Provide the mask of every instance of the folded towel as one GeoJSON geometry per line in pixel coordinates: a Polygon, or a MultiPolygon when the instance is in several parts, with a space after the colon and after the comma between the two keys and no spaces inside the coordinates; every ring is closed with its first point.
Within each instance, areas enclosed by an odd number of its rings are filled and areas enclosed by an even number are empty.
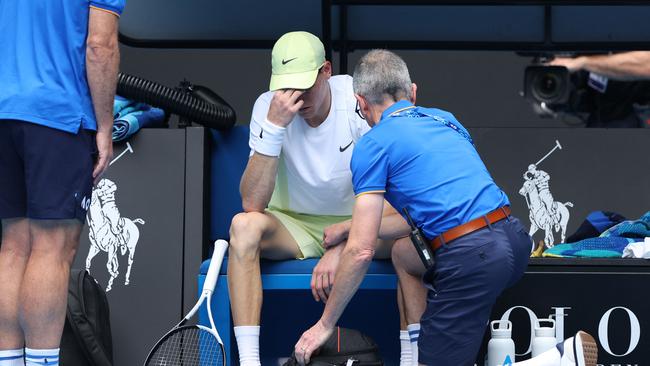
{"type": "Polygon", "coordinates": [[[610,237],[602,238],[592,238],[569,244],[559,244],[546,250],[542,255],[544,257],[580,257],[603,258],[620,258],[625,247],[631,243],[637,241],[633,239],[618,237],[610,237]]]}
{"type": "Polygon", "coordinates": [[[114,106],[113,110],[114,114],[114,119],[116,119],[120,116],[120,112],[125,109],[131,105],[135,105],[136,103],[126,98],[116,95],[114,99],[114,106]]]}
{"type": "Polygon", "coordinates": [[[164,126],[165,120],[165,112],[161,109],[152,107],[144,103],[140,103],[129,100],[120,96],[116,96],[114,103],[114,112],[113,141],[121,141],[128,138],[137,132],[140,128],[153,127],[160,127],[164,126]]]}
{"type": "Polygon", "coordinates": [[[629,244],[623,251],[623,258],[639,258],[650,259],[650,237],[646,237],[644,241],[629,244]]]}
{"type": "Polygon", "coordinates": [[[584,257],[603,258],[622,257],[624,251],[627,246],[632,243],[638,242],[646,237],[650,237],[650,211],[637,220],[624,221],[608,229],[598,237],[586,239],[570,244],[560,244],[546,250],[543,254],[544,257],[584,257]]]}
{"type": "Polygon", "coordinates": [[[589,213],[587,217],[576,231],[576,232],[566,238],[566,243],[573,243],[585,239],[597,237],[611,227],[627,219],[619,214],[614,212],[604,211],[594,211],[589,213]]]}

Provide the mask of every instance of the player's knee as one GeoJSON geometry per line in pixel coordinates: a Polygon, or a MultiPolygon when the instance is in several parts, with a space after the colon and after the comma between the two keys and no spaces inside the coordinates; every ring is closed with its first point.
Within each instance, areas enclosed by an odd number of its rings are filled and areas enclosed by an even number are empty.
{"type": "Polygon", "coordinates": [[[31,252],[31,246],[28,238],[24,241],[9,240],[6,237],[2,243],[2,251],[4,255],[13,260],[17,260],[24,261],[30,256],[31,252]]]}
{"type": "Polygon", "coordinates": [[[31,252],[30,256],[38,256],[47,258],[52,260],[71,263],[79,244],[81,232],[81,222],[74,220],[51,220],[36,223],[32,222],[31,231],[32,236],[31,243],[31,252]]]}
{"type": "Polygon", "coordinates": [[[265,226],[265,221],[269,219],[263,214],[255,212],[249,213],[239,213],[233,217],[230,228],[230,236],[231,240],[230,247],[230,251],[242,251],[246,252],[259,249],[260,242],[265,226]]]}
{"type": "Polygon", "coordinates": [[[409,238],[403,238],[395,241],[391,251],[391,258],[393,265],[397,268],[405,268],[405,259],[407,252],[410,248],[411,243],[409,238]]]}

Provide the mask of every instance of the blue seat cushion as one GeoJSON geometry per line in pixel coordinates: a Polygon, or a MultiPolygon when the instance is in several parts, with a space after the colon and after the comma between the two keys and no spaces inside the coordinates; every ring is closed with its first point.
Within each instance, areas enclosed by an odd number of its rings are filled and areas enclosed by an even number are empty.
{"type": "MultiPolygon", "coordinates": [[[[267,274],[311,274],[315,265],[317,264],[319,259],[307,259],[303,260],[287,260],[281,261],[261,260],[261,273],[266,275],[267,274]]],[[[373,260],[371,263],[367,273],[370,274],[396,274],[390,260],[373,260]]],[[[200,268],[200,274],[205,275],[209,267],[210,259],[203,262],[200,268]]],[[[220,274],[225,275],[227,270],[228,257],[224,259],[220,272],[220,274]]]]}

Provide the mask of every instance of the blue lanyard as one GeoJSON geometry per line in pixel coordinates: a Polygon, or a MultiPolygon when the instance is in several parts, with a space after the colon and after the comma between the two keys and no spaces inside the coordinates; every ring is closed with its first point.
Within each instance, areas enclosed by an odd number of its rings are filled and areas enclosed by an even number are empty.
{"type": "Polygon", "coordinates": [[[402,116],[403,112],[405,112],[408,114],[412,113],[413,111],[410,110],[417,108],[415,107],[417,106],[407,106],[409,107],[402,108],[395,111],[389,114],[388,117],[398,117],[402,116]]]}
{"type": "Polygon", "coordinates": [[[473,145],[474,145],[473,140],[469,134],[455,124],[437,115],[430,114],[422,112],[420,107],[413,106],[403,108],[399,109],[389,114],[388,117],[408,117],[412,118],[429,117],[433,119],[454,130],[473,145]]]}

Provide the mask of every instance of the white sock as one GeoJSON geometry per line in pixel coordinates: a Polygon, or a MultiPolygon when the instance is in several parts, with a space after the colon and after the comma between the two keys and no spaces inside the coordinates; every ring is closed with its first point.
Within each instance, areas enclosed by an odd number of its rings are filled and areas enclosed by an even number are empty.
{"type": "Polygon", "coordinates": [[[240,362],[240,366],[261,366],[259,351],[259,344],[260,326],[234,326],[234,333],[236,338],[239,354],[240,362]]]}
{"type": "Polygon", "coordinates": [[[21,347],[20,349],[4,350],[0,350],[0,366],[24,366],[24,351],[21,347]]]}
{"type": "Polygon", "coordinates": [[[412,352],[409,334],[407,330],[400,330],[400,345],[401,349],[400,358],[400,366],[413,366],[412,356],[412,352]]]}
{"type": "Polygon", "coordinates": [[[417,323],[407,325],[407,329],[409,336],[410,340],[411,348],[412,361],[414,366],[418,366],[418,341],[420,329],[420,325],[421,324],[417,323]]]}
{"type": "Polygon", "coordinates": [[[59,366],[59,354],[60,348],[50,349],[37,349],[25,348],[25,366],[59,366]]]}

